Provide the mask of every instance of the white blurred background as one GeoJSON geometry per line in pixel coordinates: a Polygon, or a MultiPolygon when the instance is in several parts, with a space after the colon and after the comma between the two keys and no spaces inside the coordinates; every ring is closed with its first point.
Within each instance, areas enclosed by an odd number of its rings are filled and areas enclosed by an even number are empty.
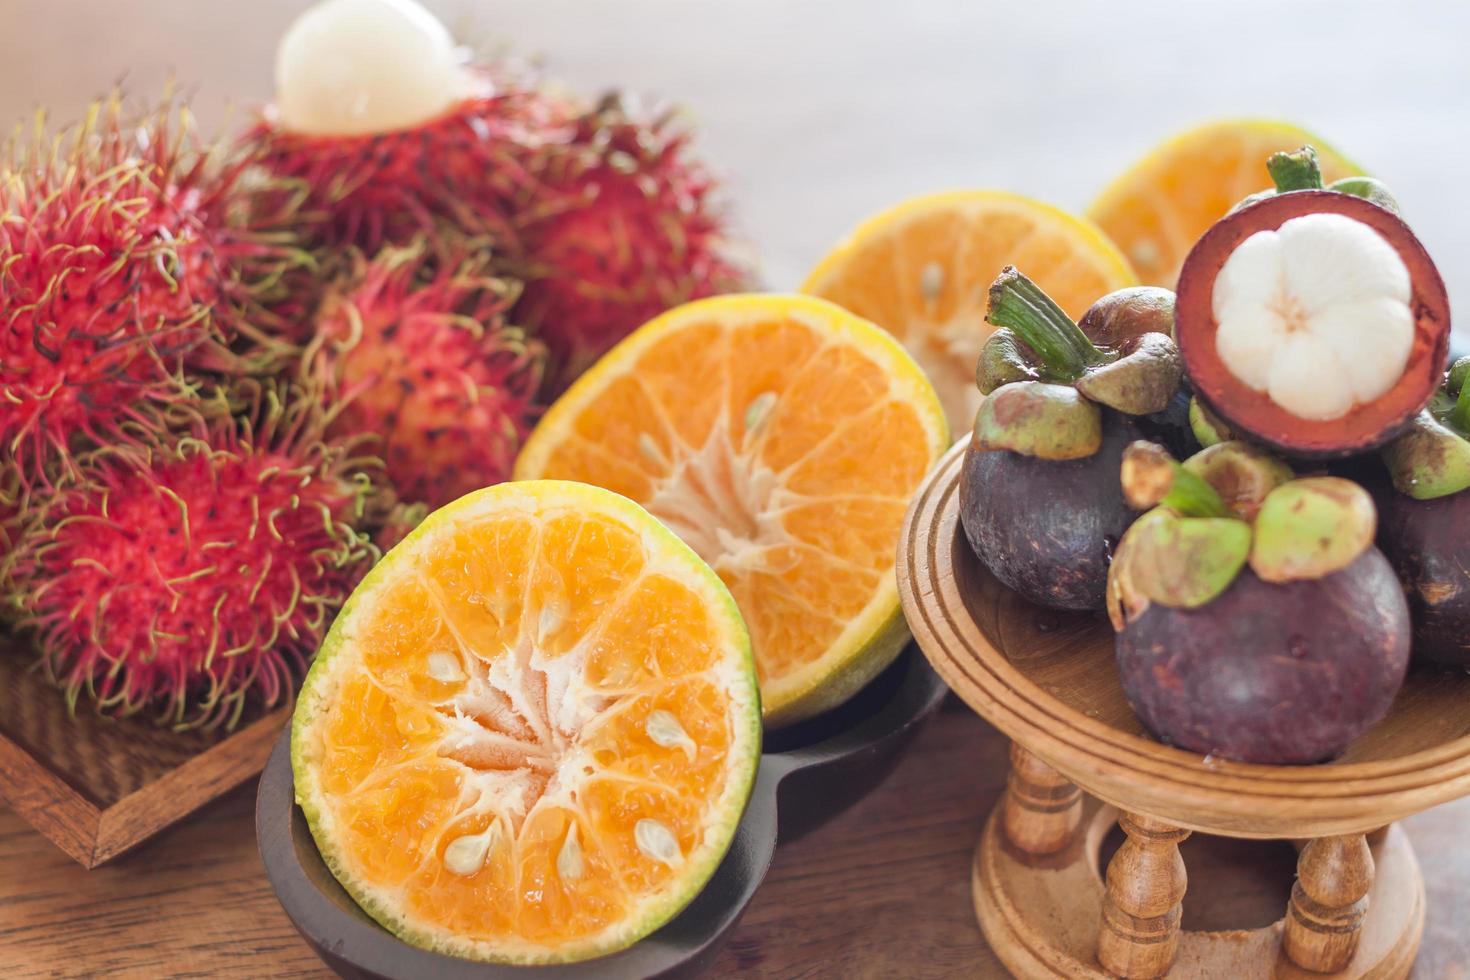
{"type": "MultiPolygon", "coordinates": [[[[1219,115],[1275,115],[1314,129],[1391,186],[1444,275],[1459,310],[1470,303],[1470,1],[1355,3],[1348,0],[1112,1],[1006,0],[428,0],[464,43],[480,49],[538,57],[549,73],[588,93],[616,85],[678,101],[700,126],[703,153],[726,179],[738,221],[772,288],[793,288],[822,253],[864,215],[911,194],[959,186],[999,186],[1081,210],[1106,182],[1153,143],[1185,125],[1219,115]]],[[[68,121],[119,78],[136,94],[155,95],[171,76],[195,93],[194,106],[208,129],[242,121],[270,94],[275,41],[306,0],[0,0],[0,120],[9,126],[44,104],[58,121],[68,121]]],[[[1457,332],[1470,338],[1470,313],[1457,332]]]]}

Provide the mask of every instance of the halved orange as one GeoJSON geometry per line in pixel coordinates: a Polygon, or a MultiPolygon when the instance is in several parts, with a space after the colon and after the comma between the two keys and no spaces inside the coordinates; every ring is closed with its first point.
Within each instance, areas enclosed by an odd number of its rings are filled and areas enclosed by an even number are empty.
{"type": "Polygon", "coordinates": [[[1120,251],[1091,223],[1042,202],[999,190],[968,190],[912,198],[865,221],[818,264],[800,290],[831,301],[883,327],[901,340],[935,385],[954,431],[969,430],[980,400],[974,374],[979,352],[994,329],[985,320],[988,287],[1005,265],[1015,265],[1040,284],[1075,319],[1103,294],[1137,282],[1120,251]]]}
{"type": "Polygon", "coordinates": [[[1326,182],[1360,173],[1361,169],[1315,135],[1291,123],[1266,119],[1224,119],[1209,122],[1178,134],[1155,147],[1108,186],[1086,213],[1122,248],[1143,283],[1174,289],[1185,256],[1202,235],[1241,199],[1272,186],[1264,164],[1273,152],[1295,150],[1308,143],[1316,149],[1326,182]]]}
{"type": "Polygon", "coordinates": [[[830,708],[853,694],[892,660],[908,637],[897,596],[895,562],[899,529],[909,498],[948,443],[948,429],[934,389],[902,347],[880,329],[830,303],[802,296],[733,295],[690,303],[658,317],[621,342],[552,406],[524,447],[515,469],[516,477],[573,479],[606,486],[642,503],[702,555],[729,587],[751,631],[768,725],[786,724],[830,708]]]}
{"type": "Polygon", "coordinates": [[[728,590],[697,555],[635,503],[596,487],[550,481],[499,485],[462,498],[431,515],[365,578],[335,621],[301,692],[293,723],[292,754],[297,796],[323,857],[344,887],[365,910],[398,936],[426,948],[477,959],[522,963],[576,961],[627,946],[667,921],[702,888],[730,844],[753,783],[762,739],[759,699],[748,634],[728,590]]]}

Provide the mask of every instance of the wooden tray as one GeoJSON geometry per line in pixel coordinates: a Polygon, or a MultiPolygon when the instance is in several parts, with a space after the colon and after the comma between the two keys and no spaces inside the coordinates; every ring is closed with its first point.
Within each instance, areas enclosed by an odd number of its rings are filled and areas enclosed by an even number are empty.
{"type": "Polygon", "coordinates": [[[971,872],[976,916],[994,951],[1015,975],[1042,980],[1118,977],[1230,980],[1244,976],[1389,980],[1408,976],[1422,934],[1426,894],[1416,858],[1404,832],[1390,823],[1470,792],[1470,675],[1415,667],[1386,717],[1333,763],[1315,766],[1262,766],[1220,760],[1164,745],[1147,735],[1128,704],[1117,677],[1112,628],[1102,616],[1062,614],[1032,606],[999,584],[971,552],[957,518],[963,443],[943,458],[910,507],[899,550],[900,595],[917,643],[957,695],[1014,741],[1007,792],[985,826],[971,872]],[[1186,931],[1179,926],[1188,877],[1177,845],[1196,831],[1234,837],[1303,839],[1296,883],[1281,919],[1265,928],[1227,932],[1186,931]],[[1126,839],[1103,871],[1099,845],[1115,823],[1126,839]]]}
{"type": "Polygon", "coordinates": [[[261,771],[289,714],[289,706],[242,720],[233,733],[171,732],[146,719],[106,720],[81,705],[72,717],[61,694],[32,665],[32,658],[19,641],[0,634],[0,799],[81,865],[92,868],[116,857],[261,771]]]}
{"type": "Polygon", "coordinates": [[[1288,838],[1364,832],[1470,793],[1470,674],[1415,667],[1386,717],[1333,763],[1313,766],[1262,766],[1219,760],[1162,744],[1147,734],[1126,701],[1115,669],[1113,631],[1102,615],[1066,614],[1037,608],[1000,585],[973,555],[958,525],[958,480],[964,448],[961,444],[943,459],[914,502],[899,559],[900,589],[912,630],[938,672],[974,710],[1096,797],[1116,806],[1146,813],[1182,827],[1235,837],[1288,838]]]}
{"type": "Polygon", "coordinates": [[[948,689],[916,650],[911,649],[843,707],[768,738],[752,795],[731,848],[702,893],[671,922],[628,950],[567,966],[519,967],[480,963],[432,953],[399,940],[361,911],[324,866],[300,809],[295,804],[287,733],[283,734],[260,781],[256,817],[257,840],[268,878],[289,918],[320,957],[340,975],[357,980],[506,980],[531,976],[564,980],[619,980],[696,975],[714,957],[766,875],[777,841],[788,843],[836,815],[874,788],[897,762],[901,751],[941,702],[948,689]]]}

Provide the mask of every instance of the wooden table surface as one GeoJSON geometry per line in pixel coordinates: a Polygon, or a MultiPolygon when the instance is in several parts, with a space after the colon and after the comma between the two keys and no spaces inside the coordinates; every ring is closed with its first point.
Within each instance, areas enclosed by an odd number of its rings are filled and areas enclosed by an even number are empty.
{"type": "MultiPolygon", "coordinates": [[[[983,821],[1004,785],[1007,746],[1003,736],[952,702],[922,733],[892,775],[866,799],[812,835],[779,849],[769,876],[710,974],[755,978],[840,977],[997,977],[1005,974],[987,950],[971,912],[968,864],[983,821]]],[[[252,783],[113,864],[87,873],[7,811],[0,811],[0,978],[324,977],[330,975],[294,931],[269,889],[254,845],[252,783]]],[[[1184,911],[1186,928],[1255,927],[1280,917],[1293,876],[1290,846],[1195,838],[1182,847],[1192,880],[1184,911]]],[[[1463,844],[1470,811],[1469,799],[1417,816],[1405,824],[1419,852],[1429,893],[1425,941],[1414,975],[1417,980],[1470,979],[1470,933],[1463,928],[1470,885],[1470,852],[1463,844]]]]}
{"type": "MultiPolygon", "coordinates": [[[[706,2],[647,0],[595,5],[581,0],[429,0],[470,41],[544,55],[551,69],[587,91],[617,83],[679,99],[703,125],[705,151],[728,180],[740,229],[763,259],[770,284],[787,289],[859,217],[910,194],[959,185],[1005,186],[1077,208],[1152,141],[1203,116],[1281,115],[1315,126],[1394,185],[1458,301],[1470,297],[1470,224],[1465,223],[1468,59],[1462,56],[1470,5],[1454,0],[1395,5],[1257,0],[1204,5],[1148,0],[1083,5],[1056,0],[1004,5],[957,0],[894,4],[879,0],[706,2]]],[[[1005,742],[995,731],[959,709],[932,724],[889,780],[862,803],[819,832],[779,851],[770,876],[717,965],[717,973],[745,977],[998,975],[971,915],[967,865],[983,819],[1004,783],[1005,742]]],[[[274,903],[256,854],[252,826],[253,786],[246,786],[112,866],[85,873],[6,810],[0,809],[0,977],[322,976],[325,972],[274,903]]],[[[137,93],[153,93],[171,76],[189,90],[208,127],[268,96],[273,40],[305,0],[199,4],[181,0],[55,4],[55,0],[9,0],[0,7],[0,123],[6,128],[41,104],[65,121],[120,77],[137,93]]],[[[1470,887],[1469,800],[1409,820],[1430,890],[1429,922],[1417,977],[1470,979],[1470,931],[1463,928],[1470,887]]],[[[1242,844],[1215,849],[1193,838],[1184,848],[1193,879],[1185,922],[1219,927],[1262,924],[1284,907],[1292,861],[1279,852],[1264,880],[1241,871],[1242,844]]]]}

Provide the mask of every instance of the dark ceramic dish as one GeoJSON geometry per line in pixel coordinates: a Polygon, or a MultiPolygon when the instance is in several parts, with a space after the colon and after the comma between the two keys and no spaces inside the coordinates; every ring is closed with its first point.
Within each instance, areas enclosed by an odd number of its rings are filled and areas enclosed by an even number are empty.
{"type": "Polygon", "coordinates": [[[853,699],[831,713],[768,736],[753,793],[730,850],[700,895],[669,924],[629,949],[602,958],[564,966],[520,967],[478,963],[429,952],[398,940],[359,909],[325,867],[294,798],[287,731],[279,741],[260,780],[256,816],[258,846],[272,887],[293,924],[324,961],[341,976],[377,980],[510,980],[530,977],[571,980],[693,976],[712,959],[765,878],[778,838],[787,843],[832,818],[871,790],[893,767],[902,748],[942,700],[947,688],[912,646],[896,662],[853,699]]]}

